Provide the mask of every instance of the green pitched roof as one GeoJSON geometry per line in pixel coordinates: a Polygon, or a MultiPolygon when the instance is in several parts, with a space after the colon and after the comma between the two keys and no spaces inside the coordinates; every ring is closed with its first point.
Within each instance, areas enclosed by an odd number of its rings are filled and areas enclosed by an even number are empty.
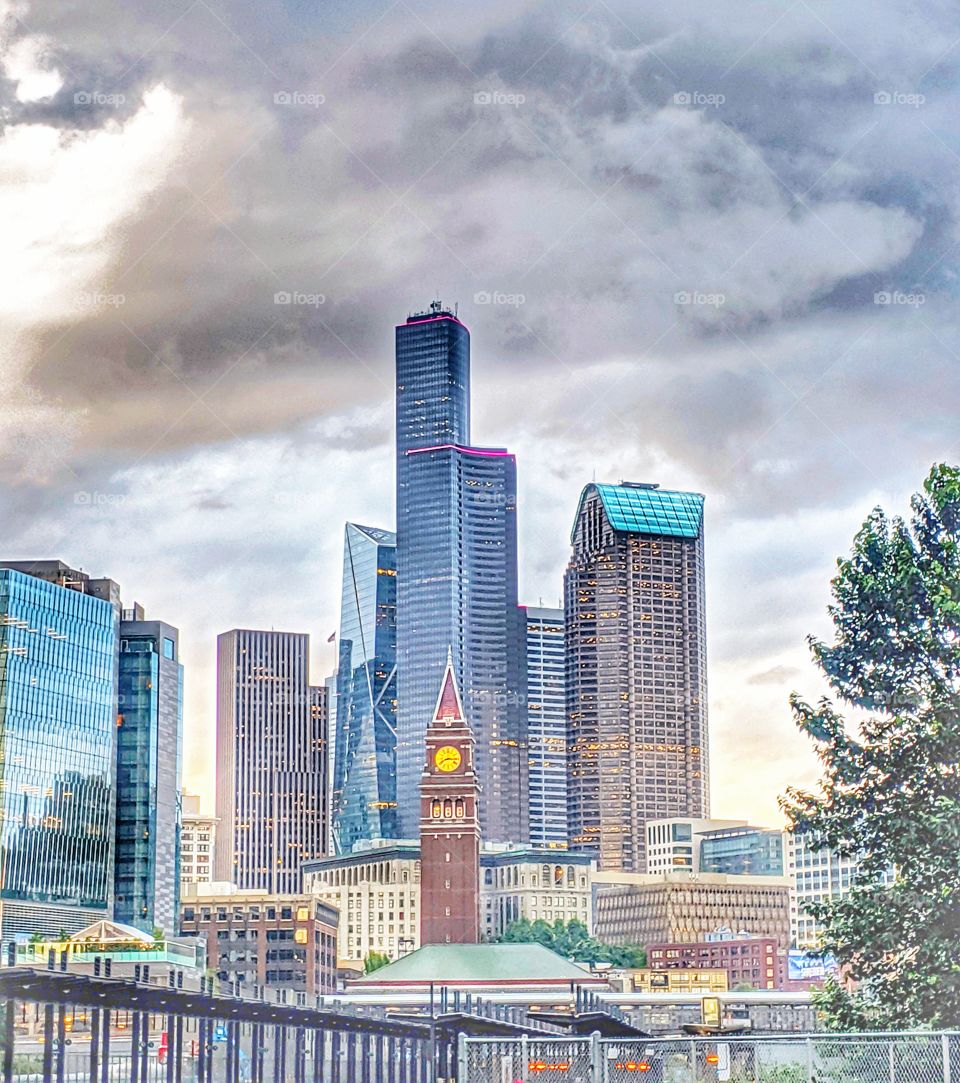
{"type": "Polygon", "coordinates": [[[595,490],[601,499],[605,512],[613,528],[617,531],[687,538],[698,538],[702,528],[704,500],[703,494],[661,489],[655,486],[626,483],[618,485],[592,483],[583,490],[577,516],[578,520],[584,502],[589,493],[595,490]]]}
{"type": "Polygon", "coordinates": [[[450,985],[459,983],[490,984],[513,982],[520,984],[537,982],[582,983],[598,980],[591,972],[542,946],[534,944],[470,944],[466,945],[435,945],[423,947],[349,985],[354,988],[364,985],[399,984],[425,984],[450,985]]]}

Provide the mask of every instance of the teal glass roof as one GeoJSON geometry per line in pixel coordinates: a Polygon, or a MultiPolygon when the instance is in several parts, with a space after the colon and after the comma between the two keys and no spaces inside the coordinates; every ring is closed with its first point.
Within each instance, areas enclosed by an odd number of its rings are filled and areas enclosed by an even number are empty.
{"type": "Polygon", "coordinates": [[[667,490],[655,487],[629,484],[592,484],[585,489],[581,499],[581,505],[591,489],[595,489],[600,497],[606,514],[612,526],[617,531],[689,538],[698,538],[702,528],[704,496],[697,493],[667,490]]]}

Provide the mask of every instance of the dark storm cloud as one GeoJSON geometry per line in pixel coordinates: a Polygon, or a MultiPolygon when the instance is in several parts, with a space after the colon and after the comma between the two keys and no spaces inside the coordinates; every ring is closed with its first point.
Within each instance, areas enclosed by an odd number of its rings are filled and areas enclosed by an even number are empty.
{"type": "MultiPolygon", "coordinates": [[[[576,495],[591,473],[692,486],[708,493],[713,582],[735,583],[711,611],[741,616],[716,630],[717,658],[758,694],[795,667],[774,654],[801,645],[815,591],[870,503],[912,488],[931,460],[957,454],[960,333],[956,313],[958,9],[894,1],[784,5],[776,0],[654,3],[224,3],[220,0],[66,0],[30,6],[14,35],[40,35],[63,83],[54,97],[21,103],[3,81],[5,137],[55,127],[67,147],[121,135],[142,119],[145,95],[161,84],[181,103],[168,154],[143,155],[146,180],[100,237],[82,231],[47,261],[55,301],[14,311],[11,394],[1,425],[0,509],[11,545],[43,538],[112,560],[119,526],[152,551],[158,582],[175,581],[180,551],[225,623],[283,619],[272,607],[309,605],[332,625],[331,593],[285,600],[289,567],[334,578],[342,519],[389,523],[393,324],[441,291],[473,329],[478,440],[521,450],[523,560],[530,589],[554,597],[576,495]],[[123,304],[76,308],[69,269],[76,250],[101,256],[82,288],[123,297],[123,304]],[[236,584],[263,580],[255,602],[236,584]]],[[[118,157],[104,156],[103,189],[113,194],[118,157]]],[[[203,635],[216,630],[206,609],[193,615],[203,635]]]]}

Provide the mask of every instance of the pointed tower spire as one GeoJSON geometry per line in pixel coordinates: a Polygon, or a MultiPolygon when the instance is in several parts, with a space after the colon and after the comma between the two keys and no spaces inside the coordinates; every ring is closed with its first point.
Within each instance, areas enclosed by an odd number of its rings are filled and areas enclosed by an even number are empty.
{"type": "Polygon", "coordinates": [[[433,718],[434,723],[441,722],[465,722],[465,717],[453,665],[452,654],[452,648],[448,648],[448,657],[441,688],[433,718]]]}

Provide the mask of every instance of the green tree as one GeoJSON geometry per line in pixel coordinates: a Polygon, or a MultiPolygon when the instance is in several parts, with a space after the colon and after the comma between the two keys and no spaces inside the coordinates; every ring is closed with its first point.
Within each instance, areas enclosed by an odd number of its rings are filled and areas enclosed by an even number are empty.
{"type": "Polygon", "coordinates": [[[620,946],[606,945],[591,937],[585,924],[575,919],[565,923],[559,919],[551,924],[541,919],[533,922],[523,917],[509,925],[498,939],[498,943],[534,943],[539,944],[571,960],[585,964],[608,963],[618,967],[646,967],[646,952],[637,945],[620,946]]]}
{"type": "Polygon", "coordinates": [[[364,960],[364,970],[365,974],[369,974],[390,964],[391,960],[389,956],[384,953],[376,951],[371,951],[366,956],[364,960]]]}
{"type": "Polygon", "coordinates": [[[829,980],[817,1001],[828,1026],[834,1029],[960,1026],[960,470],[942,464],[933,468],[913,502],[908,522],[875,509],[857,534],[850,558],[840,560],[832,586],[833,644],[812,640],[810,648],[834,695],[812,705],[794,695],[791,701],[798,727],[814,741],[824,774],[815,792],[790,789],[782,802],[794,832],[807,835],[813,848],[830,848],[859,860],[858,875],[847,897],[808,908],[824,925],[823,949],[833,953],[856,988],[829,980]],[[834,704],[837,699],[855,714],[856,722],[844,718],[834,704]]]}

